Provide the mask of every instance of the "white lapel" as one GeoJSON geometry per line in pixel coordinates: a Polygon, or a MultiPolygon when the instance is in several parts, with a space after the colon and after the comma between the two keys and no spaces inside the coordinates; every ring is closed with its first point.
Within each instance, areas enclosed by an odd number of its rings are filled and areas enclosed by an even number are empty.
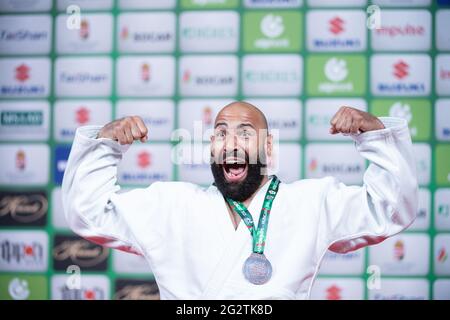
{"type": "MultiPolygon", "coordinates": [[[[238,226],[237,230],[235,230],[229,217],[227,207],[225,201],[220,193],[215,187],[210,187],[216,189],[217,195],[217,201],[215,213],[217,226],[221,234],[225,241],[225,246],[221,257],[208,281],[206,286],[202,294],[202,299],[214,299],[223,287],[224,283],[229,279],[231,272],[237,263],[240,263],[243,255],[247,256],[251,254],[251,250],[252,238],[245,224],[241,221],[238,226]]],[[[251,202],[248,209],[251,214],[255,224],[257,226],[260,212],[263,202],[265,194],[268,188],[270,179],[257,193],[251,202]]]]}

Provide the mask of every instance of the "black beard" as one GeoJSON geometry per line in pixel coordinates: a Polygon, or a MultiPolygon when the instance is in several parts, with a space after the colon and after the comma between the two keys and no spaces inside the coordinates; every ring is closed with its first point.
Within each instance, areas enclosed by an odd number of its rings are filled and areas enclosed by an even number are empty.
{"type": "Polygon", "coordinates": [[[252,196],[260,186],[264,176],[262,173],[262,169],[266,167],[266,165],[261,163],[259,159],[258,159],[256,164],[248,164],[248,160],[247,163],[248,169],[246,178],[242,181],[237,183],[231,183],[227,181],[224,175],[223,169],[223,165],[214,163],[211,163],[211,168],[213,176],[215,181],[215,185],[225,198],[229,198],[239,202],[243,202],[252,196]]]}

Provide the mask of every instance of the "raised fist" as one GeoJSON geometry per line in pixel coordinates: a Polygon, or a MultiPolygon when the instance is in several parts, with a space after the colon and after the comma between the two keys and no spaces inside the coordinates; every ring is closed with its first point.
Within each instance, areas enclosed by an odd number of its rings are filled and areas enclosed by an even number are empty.
{"type": "Polygon", "coordinates": [[[139,116],[129,116],[111,122],[105,125],[99,132],[97,138],[108,138],[117,141],[122,145],[127,144],[132,144],[134,140],[139,140],[142,142],[146,142],[148,139],[148,130],[143,121],[139,116]]]}
{"type": "Polygon", "coordinates": [[[383,129],[384,127],[383,123],[376,117],[366,112],[350,107],[343,106],[339,109],[330,122],[331,126],[329,132],[332,134],[342,133],[345,134],[355,134],[368,131],[383,129]]]}

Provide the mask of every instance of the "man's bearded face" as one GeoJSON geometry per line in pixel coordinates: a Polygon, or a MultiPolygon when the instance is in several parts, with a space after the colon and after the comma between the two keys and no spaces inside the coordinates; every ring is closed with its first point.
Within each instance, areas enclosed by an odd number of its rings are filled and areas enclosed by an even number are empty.
{"type": "Polygon", "coordinates": [[[211,168],[217,188],[220,190],[223,196],[240,202],[244,201],[252,196],[260,186],[266,172],[266,158],[264,146],[265,138],[267,135],[267,130],[258,130],[250,123],[245,122],[221,121],[216,123],[211,149],[211,168]]]}

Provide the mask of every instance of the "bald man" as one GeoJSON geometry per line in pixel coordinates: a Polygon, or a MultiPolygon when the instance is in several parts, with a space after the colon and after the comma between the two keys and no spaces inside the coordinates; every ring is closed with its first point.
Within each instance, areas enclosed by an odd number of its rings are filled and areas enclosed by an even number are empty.
{"type": "Polygon", "coordinates": [[[291,183],[284,183],[275,176],[267,176],[267,165],[272,157],[274,139],[268,131],[266,117],[257,107],[244,102],[235,102],[221,109],[215,120],[214,133],[211,137],[211,168],[215,182],[206,188],[187,182],[156,182],[147,187],[119,193],[120,188],[117,184],[117,167],[124,153],[135,140],[147,142],[148,130],[140,117],[128,117],[114,121],[104,126],[85,126],[77,130],[62,185],[63,203],[67,219],[74,232],[95,243],[143,256],[148,262],[158,284],[162,299],[308,299],[322,259],[327,250],[344,253],[381,242],[407,228],[414,220],[418,204],[418,188],[410,135],[406,121],[398,118],[379,118],[350,107],[342,107],[331,120],[330,134],[346,133],[352,138],[359,153],[371,162],[364,175],[363,186],[347,186],[332,177],[317,179],[304,179],[291,183]]]}

